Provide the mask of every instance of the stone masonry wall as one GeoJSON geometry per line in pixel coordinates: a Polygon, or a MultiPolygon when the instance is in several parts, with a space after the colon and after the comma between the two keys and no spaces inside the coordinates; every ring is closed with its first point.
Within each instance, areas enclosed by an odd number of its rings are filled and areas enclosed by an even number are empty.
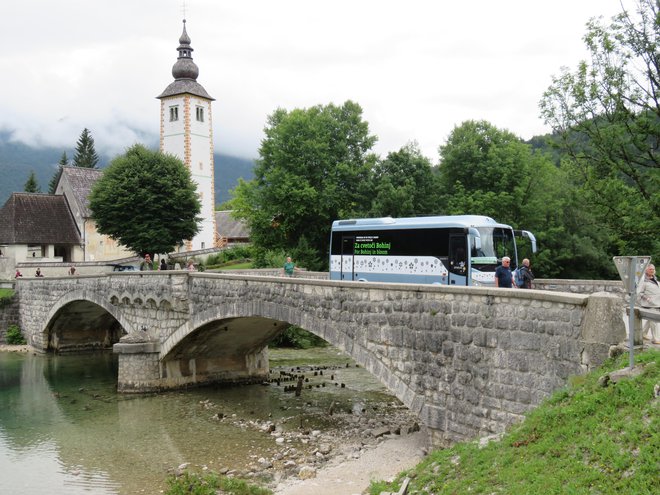
{"type": "Polygon", "coordinates": [[[9,304],[0,307],[0,343],[5,344],[6,342],[6,332],[10,325],[18,325],[19,317],[19,308],[18,297],[14,296],[9,304]]]}

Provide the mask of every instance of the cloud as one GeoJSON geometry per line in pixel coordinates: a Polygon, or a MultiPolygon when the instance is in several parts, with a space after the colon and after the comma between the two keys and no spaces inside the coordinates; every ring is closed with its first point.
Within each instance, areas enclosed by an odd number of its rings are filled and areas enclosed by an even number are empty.
{"type": "MultiPolygon", "coordinates": [[[[428,157],[437,160],[437,150],[453,127],[468,119],[483,119],[526,138],[549,131],[538,116],[538,100],[562,65],[573,67],[585,56],[582,40],[588,18],[602,14],[609,17],[620,10],[619,0],[557,1],[551,4],[516,0],[501,2],[478,0],[467,2],[344,0],[313,2],[303,0],[220,2],[209,0],[191,0],[186,7],[194,60],[201,70],[198,80],[215,99],[213,113],[216,151],[251,158],[256,157],[267,116],[279,107],[290,109],[353,100],[361,105],[372,132],[380,138],[375,150],[383,155],[415,139],[428,157]]],[[[156,141],[159,130],[159,102],[155,97],[172,81],[171,68],[175,61],[182,16],[180,0],[117,0],[110,2],[24,0],[5,6],[0,65],[4,68],[0,105],[0,128],[14,129],[14,138],[30,144],[73,147],[84,126],[91,130],[99,151],[115,155],[137,141],[156,141]]]]}

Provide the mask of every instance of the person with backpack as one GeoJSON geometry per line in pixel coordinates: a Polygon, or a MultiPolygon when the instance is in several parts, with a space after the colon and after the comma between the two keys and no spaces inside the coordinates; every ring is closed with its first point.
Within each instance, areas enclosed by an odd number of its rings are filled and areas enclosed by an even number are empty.
{"type": "Polygon", "coordinates": [[[532,272],[530,267],[530,263],[529,259],[523,259],[521,266],[516,269],[514,273],[514,280],[516,287],[521,288],[528,289],[532,289],[532,282],[535,278],[532,272]]]}

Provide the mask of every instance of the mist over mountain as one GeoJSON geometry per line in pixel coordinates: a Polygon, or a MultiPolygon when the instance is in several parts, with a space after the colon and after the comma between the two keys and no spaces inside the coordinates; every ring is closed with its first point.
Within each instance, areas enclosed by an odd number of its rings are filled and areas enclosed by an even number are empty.
{"type": "MultiPolygon", "coordinates": [[[[24,186],[31,172],[34,171],[37,182],[42,192],[47,193],[50,181],[56,171],[63,152],[67,153],[67,158],[71,161],[75,153],[74,148],[68,149],[53,147],[46,147],[34,148],[22,143],[10,141],[11,133],[6,131],[0,131],[0,207],[6,202],[12,192],[19,192],[24,190],[24,186]]],[[[229,191],[237,185],[239,177],[248,180],[253,178],[254,160],[214,153],[215,175],[214,179],[216,204],[221,204],[229,199],[229,191]]],[[[100,155],[99,168],[103,168],[111,161],[113,157],[104,156],[100,155]]]]}

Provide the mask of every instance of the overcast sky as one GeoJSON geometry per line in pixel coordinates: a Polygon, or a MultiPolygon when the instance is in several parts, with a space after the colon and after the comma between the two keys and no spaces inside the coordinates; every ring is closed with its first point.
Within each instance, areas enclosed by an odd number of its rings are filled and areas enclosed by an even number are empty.
{"type": "MultiPolygon", "coordinates": [[[[539,118],[538,101],[562,66],[573,68],[586,56],[583,40],[589,18],[603,15],[607,20],[622,9],[619,0],[556,0],[552,3],[532,0],[331,0],[186,0],[187,29],[200,73],[198,81],[213,98],[215,151],[248,158],[256,158],[267,116],[279,107],[289,110],[352,100],[361,105],[372,134],[380,138],[375,150],[382,156],[416,140],[424,154],[437,163],[439,145],[444,144],[452,129],[467,119],[484,119],[525,139],[550,131],[539,118]]],[[[159,95],[173,79],[171,73],[182,28],[183,4],[181,0],[19,0],[3,3],[0,60],[0,130],[15,130],[14,138],[33,145],[46,144],[72,149],[84,126],[91,130],[98,151],[115,155],[136,142],[156,141],[159,130],[159,95]]],[[[631,7],[634,0],[623,0],[624,6],[631,7]]]]}

